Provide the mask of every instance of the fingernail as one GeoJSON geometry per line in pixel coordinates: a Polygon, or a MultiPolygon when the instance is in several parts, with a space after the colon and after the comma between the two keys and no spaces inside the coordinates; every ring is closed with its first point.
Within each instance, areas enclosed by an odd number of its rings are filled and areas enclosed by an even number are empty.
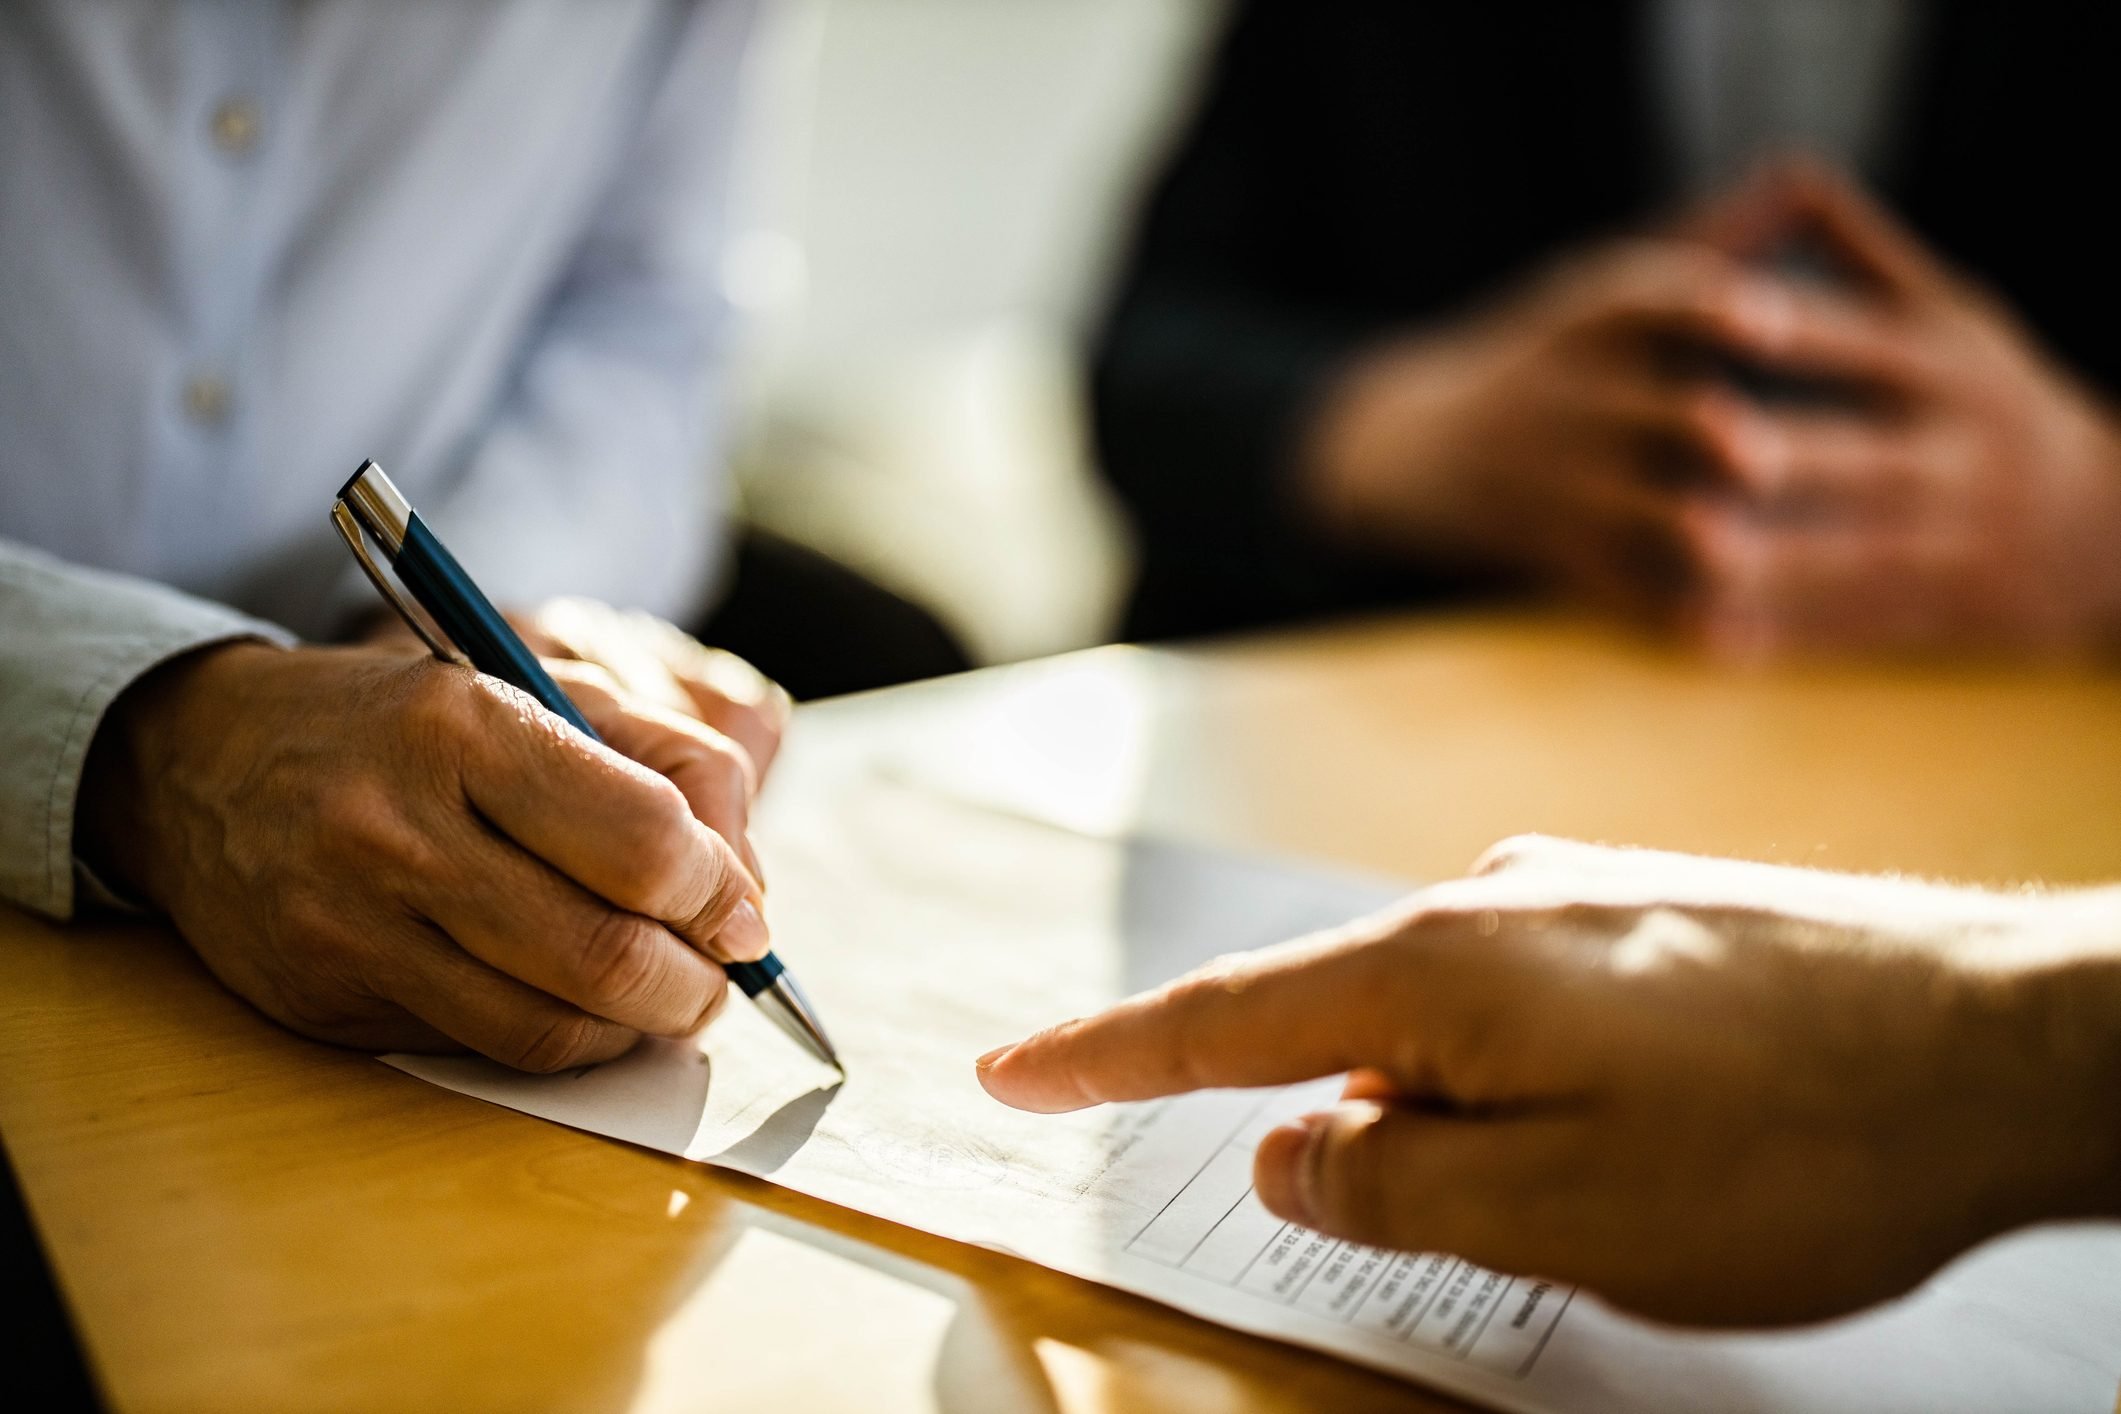
{"type": "Polygon", "coordinates": [[[976,1071],[983,1074],[989,1070],[1002,1058],[1015,1048],[1015,1042],[995,1048],[977,1058],[975,1065],[976,1071]]]}
{"type": "Polygon", "coordinates": [[[765,922],[755,905],[748,899],[736,905],[716,939],[732,960],[744,962],[755,961],[765,956],[770,949],[770,938],[765,922]]]}
{"type": "Polygon", "coordinates": [[[1319,1156],[1332,1117],[1315,1112],[1268,1133],[1257,1150],[1255,1179],[1262,1202],[1272,1211],[1306,1226],[1315,1226],[1317,1209],[1316,1180],[1319,1156]]]}

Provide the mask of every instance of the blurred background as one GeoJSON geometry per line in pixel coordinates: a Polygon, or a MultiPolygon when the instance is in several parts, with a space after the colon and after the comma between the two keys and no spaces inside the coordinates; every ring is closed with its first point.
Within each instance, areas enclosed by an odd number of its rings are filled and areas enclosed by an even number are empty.
{"type": "Polygon", "coordinates": [[[751,317],[735,455],[746,519],[823,552],[933,611],[983,663],[1051,653],[1106,639],[1116,626],[1130,565],[1122,522],[1086,460],[1081,346],[1142,188],[1195,95],[1195,72],[1224,15],[1219,0],[1068,0],[1068,4],[955,0],[782,0],[760,55],[758,126],[727,278],[751,317]]]}

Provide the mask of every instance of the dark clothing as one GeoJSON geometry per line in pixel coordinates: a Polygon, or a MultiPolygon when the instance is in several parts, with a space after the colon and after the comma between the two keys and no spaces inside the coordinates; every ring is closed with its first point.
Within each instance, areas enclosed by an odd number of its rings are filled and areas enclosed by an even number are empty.
{"type": "Polygon", "coordinates": [[[11,1325],[7,1379],[13,1407],[50,1411],[98,1411],[106,1407],[94,1382],[67,1305],[63,1299],[42,1240],[36,1230],[8,1155],[0,1148],[0,1295],[4,1295],[11,1325]]]}
{"type": "Polygon", "coordinates": [[[753,528],[743,528],[733,543],[733,572],[729,589],[705,622],[692,630],[701,640],[742,656],[801,700],[840,695],[966,670],[973,664],[952,634],[928,611],[813,550],[753,528]]]}
{"type": "MultiPolygon", "coordinates": [[[[1143,566],[1127,629],[1136,638],[1198,633],[1344,609],[1463,593],[1475,586],[1417,564],[1366,564],[1305,537],[1286,501],[1292,451],[1321,392],[1354,354],[1389,333],[1458,316],[1565,250],[1653,218],[1672,187],[1674,155],[1652,87],[1643,7],[1619,3],[1425,5],[1324,0],[1258,0],[1238,7],[1199,116],[1153,195],[1094,358],[1093,403],[1099,460],[1136,519],[1143,566]]],[[[2095,40],[2091,8],[1959,3],[1929,6],[1917,31],[1884,195],[1933,247],[2003,292],[2055,352],[2109,390],[2121,382],[2112,263],[2121,228],[2104,199],[2114,131],[2109,44],[2095,40]]]]}

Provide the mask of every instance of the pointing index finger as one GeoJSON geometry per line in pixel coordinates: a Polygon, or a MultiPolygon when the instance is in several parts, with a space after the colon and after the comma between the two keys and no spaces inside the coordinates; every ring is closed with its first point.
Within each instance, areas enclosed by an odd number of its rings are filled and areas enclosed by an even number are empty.
{"type": "Polygon", "coordinates": [[[1217,961],[1160,989],[1129,999],[1098,1015],[1064,1023],[979,1060],[979,1081],[994,1098],[1019,1109],[1056,1113],[1110,1101],[1150,1099],[1192,1089],[1282,1084],[1371,1065],[1399,1072],[1412,1027],[1402,1003],[1404,950],[1367,934],[1334,933],[1217,961]]]}

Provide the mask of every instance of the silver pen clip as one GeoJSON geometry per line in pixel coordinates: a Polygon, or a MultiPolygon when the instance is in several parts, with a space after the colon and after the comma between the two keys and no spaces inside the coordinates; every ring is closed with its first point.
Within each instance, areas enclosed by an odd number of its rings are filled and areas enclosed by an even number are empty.
{"type": "Polygon", "coordinates": [[[332,522],[375,588],[434,654],[444,661],[468,666],[468,658],[447,640],[425,612],[409,598],[375,560],[365,539],[361,523],[343,498],[335,498],[331,510],[332,522]]]}

